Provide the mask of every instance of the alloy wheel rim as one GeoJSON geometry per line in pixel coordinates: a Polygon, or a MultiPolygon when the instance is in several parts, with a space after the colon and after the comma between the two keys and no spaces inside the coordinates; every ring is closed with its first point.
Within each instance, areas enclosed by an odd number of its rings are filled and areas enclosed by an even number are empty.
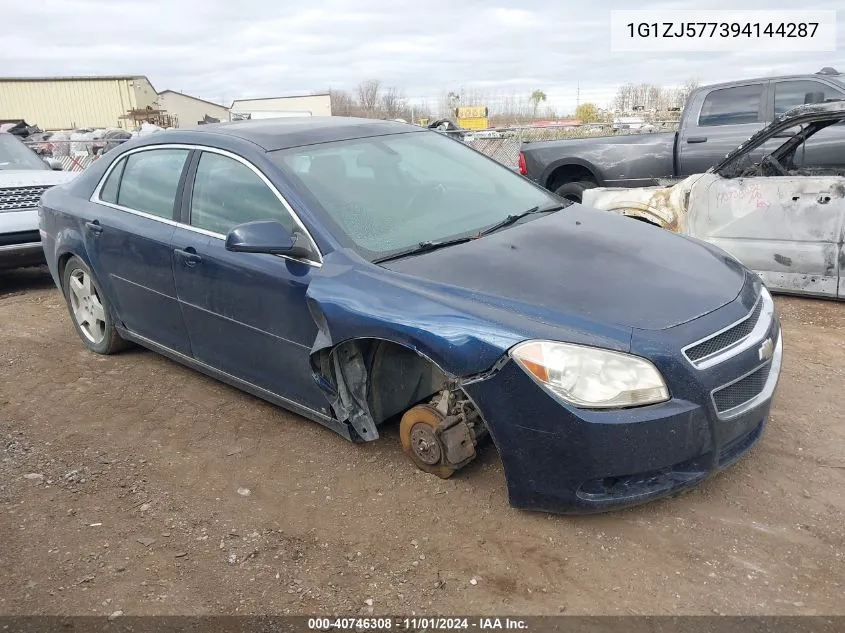
{"type": "Polygon", "coordinates": [[[98,345],[105,337],[105,312],[97,290],[91,280],[91,276],[81,269],[77,269],[72,272],[69,280],[70,300],[73,313],[80,330],[89,341],[98,345]]]}

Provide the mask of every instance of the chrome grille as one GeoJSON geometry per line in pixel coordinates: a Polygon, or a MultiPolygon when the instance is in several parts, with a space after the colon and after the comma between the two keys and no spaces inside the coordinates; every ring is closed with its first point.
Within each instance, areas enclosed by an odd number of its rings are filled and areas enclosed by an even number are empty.
{"type": "Polygon", "coordinates": [[[767,363],[741,379],[713,392],[712,397],[717,412],[721,414],[744,404],[758,396],[764,389],[770,372],[771,364],[767,363]]]}
{"type": "Polygon", "coordinates": [[[694,363],[719,352],[739,342],[751,333],[759,318],[763,307],[762,301],[758,300],[750,315],[744,320],[729,329],[718,334],[690,348],[685,351],[687,358],[694,363]]]}
{"type": "Polygon", "coordinates": [[[53,185],[41,185],[37,186],[15,187],[0,189],[0,212],[6,211],[26,209],[31,209],[36,207],[41,195],[53,185]]]}

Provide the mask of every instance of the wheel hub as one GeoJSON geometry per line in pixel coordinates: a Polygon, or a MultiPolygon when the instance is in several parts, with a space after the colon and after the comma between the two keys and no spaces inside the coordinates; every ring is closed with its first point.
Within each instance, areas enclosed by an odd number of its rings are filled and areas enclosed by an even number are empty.
{"type": "Polygon", "coordinates": [[[438,442],[434,434],[433,428],[426,424],[418,423],[411,429],[411,449],[420,461],[426,464],[431,465],[439,463],[441,459],[441,450],[438,442]]]}

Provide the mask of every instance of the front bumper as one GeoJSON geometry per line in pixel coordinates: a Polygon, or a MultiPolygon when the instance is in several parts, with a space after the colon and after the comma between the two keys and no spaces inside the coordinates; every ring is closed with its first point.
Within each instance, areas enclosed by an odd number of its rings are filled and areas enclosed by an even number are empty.
{"type": "MultiPolygon", "coordinates": [[[[480,409],[503,461],[511,504],[515,507],[568,514],[601,512],[631,506],[681,492],[733,464],[759,440],[765,428],[781,368],[783,347],[777,315],[768,333],[776,341],[771,359],[761,365],[757,347],[702,376],[693,388],[673,390],[673,398],[664,403],[628,409],[608,411],[576,409],[557,399],[535,382],[512,360],[490,378],[464,387],[480,409]],[[728,415],[717,412],[712,393],[715,387],[741,377],[751,369],[769,368],[762,390],[728,415]]],[[[691,367],[689,377],[697,375],[691,367]]]]}
{"type": "Polygon", "coordinates": [[[0,213],[0,269],[8,269],[29,266],[40,265],[46,261],[40,239],[37,210],[28,210],[18,211],[8,211],[0,213]]]}

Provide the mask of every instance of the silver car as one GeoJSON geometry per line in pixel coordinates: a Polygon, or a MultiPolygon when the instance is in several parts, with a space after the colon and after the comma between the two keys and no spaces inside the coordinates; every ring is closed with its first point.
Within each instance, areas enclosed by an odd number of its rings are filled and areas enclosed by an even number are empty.
{"type": "Polygon", "coordinates": [[[46,162],[11,133],[0,133],[0,270],[45,263],[38,227],[37,204],[42,194],[52,186],[69,182],[77,173],[61,171],[61,163],[57,161],[46,162]]]}

